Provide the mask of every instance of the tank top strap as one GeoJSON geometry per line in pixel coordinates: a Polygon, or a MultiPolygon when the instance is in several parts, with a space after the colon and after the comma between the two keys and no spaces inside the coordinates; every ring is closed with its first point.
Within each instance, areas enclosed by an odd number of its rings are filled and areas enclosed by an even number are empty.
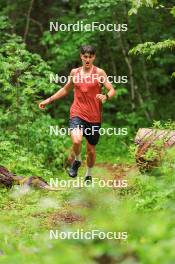
{"type": "Polygon", "coordinates": [[[97,67],[95,66],[93,66],[93,69],[92,74],[97,74],[97,67]]]}
{"type": "Polygon", "coordinates": [[[76,70],[75,74],[80,73],[81,67],[80,67],[76,70]]]}

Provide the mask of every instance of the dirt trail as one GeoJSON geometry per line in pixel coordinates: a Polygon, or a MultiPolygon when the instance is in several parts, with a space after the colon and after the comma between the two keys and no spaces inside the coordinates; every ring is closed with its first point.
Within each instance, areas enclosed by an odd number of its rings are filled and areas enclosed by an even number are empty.
{"type": "MultiPolygon", "coordinates": [[[[106,181],[110,179],[115,180],[120,180],[124,179],[128,174],[131,174],[139,172],[135,164],[116,164],[101,162],[102,163],[97,163],[94,168],[93,177],[98,177],[96,178],[102,179],[106,181]]],[[[84,222],[86,219],[80,215],[76,213],[75,213],[74,209],[81,207],[83,208],[89,206],[86,204],[74,204],[76,205],[71,204],[67,204],[63,211],[55,212],[50,215],[48,219],[48,221],[49,225],[54,226],[59,224],[60,223],[73,224],[77,222],[84,222]]],[[[87,164],[83,164],[81,174],[83,174],[87,164]]]]}
{"type": "Polygon", "coordinates": [[[106,170],[107,174],[104,174],[104,179],[109,179],[110,176],[110,179],[122,179],[128,175],[129,174],[130,174],[138,172],[137,166],[134,164],[113,164],[105,162],[103,163],[98,163],[97,162],[96,167],[101,169],[106,170]]]}

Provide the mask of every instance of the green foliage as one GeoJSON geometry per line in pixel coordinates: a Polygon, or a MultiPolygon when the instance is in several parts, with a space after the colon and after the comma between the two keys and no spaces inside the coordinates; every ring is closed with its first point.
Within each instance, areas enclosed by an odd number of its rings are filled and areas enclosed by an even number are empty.
{"type": "Polygon", "coordinates": [[[89,0],[80,7],[87,9],[88,16],[89,15],[95,15],[97,11],[102,10],[106,10],[108,9],[112,10],[113,8],[117,8],[115,7],[123,1],[119,0],[109,0],[111,1],[98,0],[94,2],[93,0],[89,0]]]}
{"type": "Polygon", "coordinates": [[[143,54],[143,55],[147,55],[147,59],[151,59],[153,55],[154,55],[158,52],[163,51],[167,49],[169,49],[173,50],[175,47],[175,40],[171,40],[169,39],[164,41],[156,43],[152,42],[147,42],[143,44],[138,44],[137,46],[130,50],[130,54],[138,55],[143,54]]]}
{"type": "Polygon", "coordinates": [[[171,9],[170,13],[175,17],[175,7],[174,5],[171,9]]]}
{"type": "Polygon", "coordinates": [[[47,63],[43,61],[39,55],[30,53],[26,48],[20,37],[10,33],[11,26],[5,17],[1,17],[0,24],[2,30],[0,34],[0,56],[1,60],[0,65],[0,76],[1,96],[0,100],[1,104],[0,116],[1,124],[1,132],[0,136],[2,152],[0,153],[1,157],[1,164],[9,164],[13,167],[27,167],[24,172],[29,171],[33,174],[32,164],[41,167],[45,165],[49,166],[53,161],[53,166],[57,167],[62,166],[65,155],[65,139],[59,141],[55,138],[51,139],[49,135],[49,125],[59,124],[48,115],[43,115],[39,109],[38,104],[42,94],[51,94],[57,89],[56,84],[49,84],[49,76],[51,70],[47,63]]]}
{"type": "MultiPolygon", "coordinates": [[[[67,260],[71,262],[84,263],[85,258],[87,263],[94,263],[94,259],[101,259],[105,256],[112,261],[121,263],[126,262],[132,263],[133,259],[136,263],[172,263],[174,256],[174,213],[175,187],[173,177],[171,180],[165,175],[157,180],[157,177],[142,176],[135,171],[133,173],[127,176],[128,184],[128,188],[119,188],[111,191],[111,188],[90,187],[79,189],[62,190],[61,192],[45,193],[43,199],[43,191],[39,191],[29,190],[25,192],[20,189],[13,189],[10,191],[0,189],[0,197],[1,201],[0,205],[1,213],[0,225],[1,227],[0,238],[2,242],[1,249],[2,253],[1,258],[4,263],[14,262],[14,264],[19,263],[19,259],[23,259],[23,263],[40,263],[41,259],[43,263],[55,263],[59,258],[59,263],[67,263],[67,260]],[[84,232],[94,230],[100,230],[104,232],[128,232],[128,241],[109,240],[105,239],[101,240],[97,239],[93,240],[59,240],[49,240],[49,230],[68,231],[76,232],[78,228],[84,232]],[[82,216],[83,222],[66,223],[66,215],[72,215],[82,216]],[[147,254],[147,248],[153,254],[147,254]],[[68,202],[65,203],[65,197],[68,202]],[[61,219],[58,217],[62,215],[61,219]]],[[[102,177],[107,176],[105,168],[101,168],[102,177]]],[[[66,179],[66,175],[62,175],[62,179],[66,179]]]]}
{"type": "Polygon", "coordinates": [[[162,129],[175,130],[175,123],[174,121],[170,119],[171,120],[165,121],[158,121],[154,120],[153,123],[153,128],[162,129]]]}
{"type": "MultiPolygon", "coordinates": [[[[128,75],[128,83],[122,83],[114,84],[115,88],[120,92],[121,88],[127,89],[128,93],[120,95],[118,100],[111,100],[105,110],[108,119],[114,116],[111,121],[117,123],[116,114],[122,110],[123,115],[127,116],[129,112],[135,112],[138,119],[149,125],[153,119],[163,119],[174,118],[174,113],[173,93],[174,81],[171,77],[171,72],[173,72],[174,62],[173,52],[174,48],[174,27],[173,8],[174,4],[172,0],[168,2],[164,0],[158,1],[154,0],[132,1],[113,0],[107,1],[100,0],[96,1],[86,1],[82,0],[78,2],[74,0],[66,1],[61,1],[60,6],[56,0],[52,1],[52,6],[48,0],[44,1],[34,2],[32,7],[28,33],[26,39],[28,49],[37,52],[47,61],[47,65],[51,65],[51,70],[59,75],[68,75],[71,69],[80,66],[81,62],[79,58],[79,49],[80,45],[87,43],[95,44],[97,48],[97,56],[96,65],[104,69],[108,75],[128,75]],[[128,32],[120,32],[98,31],[93,32],[67,31],[49,32],[49,21],[56,22],[60,24],[76,23],[81,21],[85,24],[91,24],[94,20],[103,24],[117,24],[128,23],[128,32]],[[132,99],[131,77],[130,68],[132,69],[134,82],[137,88],[132,99]],[[146,62],[144,57],[135,57],[128,53],[130,49],[137,54],[144,55],[150,59],[146,62]],[[129,16],[128,12],[138,13],[135,15],[129,16]],[[128,58],[123,57],[124,50],[128,58]],[[131,66],[125,62],[129,59],[131,66]],[[38,16],[38,9],[42,11],[38,16]],[[134,103],[135,107],[131,107],[134,103]],[[166,106],[167,111],[164,110],[166,106]]],[[[1,3],[2,9],[2,13],[10,17],[15,27],[12,32],[16,32],[23,37],[26,29],[26,16],[29,6],[28,2],[16,0],[16,2],[10,1],[10,5],[3,1],[1,3]]],[[[59,109],[51,108],[50,111],[53,117],[60,115],[62,119],[67,114],[72,98],[68,98],[68,105],[60,103],[59,109]]]]}
{"type": "Polygon", "coordinates": [[[144,6],[153,8],[154,6],[158,4],[158,0],[130,0],[128,1],[132,4],[132,8],[129,10],[128,14],[131,15],[135,14],[136,15],[138,11],[138,9],[144,6]]]}

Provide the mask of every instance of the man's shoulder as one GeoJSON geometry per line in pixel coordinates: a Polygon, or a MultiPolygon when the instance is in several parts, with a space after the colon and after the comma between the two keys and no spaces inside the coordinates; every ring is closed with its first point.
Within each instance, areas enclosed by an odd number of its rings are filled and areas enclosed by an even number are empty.
{"type": "Polygon", "coordinates": [[[70,75],[73,75],[71,76],[75,75],[75,74],[78,70],[80,67],[76,68],[74,68],[71,70],[70,75]]]}
{"type": "Polygon", "coordinates": [[[97,74],[102,75],[105,73],[104,70],[98,67],[96,67],[97,70],[97,74]]]}

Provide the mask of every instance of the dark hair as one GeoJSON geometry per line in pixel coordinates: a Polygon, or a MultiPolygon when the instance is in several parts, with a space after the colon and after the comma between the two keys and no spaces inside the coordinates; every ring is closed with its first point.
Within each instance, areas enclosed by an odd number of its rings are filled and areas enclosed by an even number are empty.
{"type": "Polygon", "coordinates": [[[83,45],[82,47],[81,45],[80,52],[83,54],[88,53],[92,55],[95,55],[96,53],[96,48],[94,46],[90,45],[83,45]]]}

